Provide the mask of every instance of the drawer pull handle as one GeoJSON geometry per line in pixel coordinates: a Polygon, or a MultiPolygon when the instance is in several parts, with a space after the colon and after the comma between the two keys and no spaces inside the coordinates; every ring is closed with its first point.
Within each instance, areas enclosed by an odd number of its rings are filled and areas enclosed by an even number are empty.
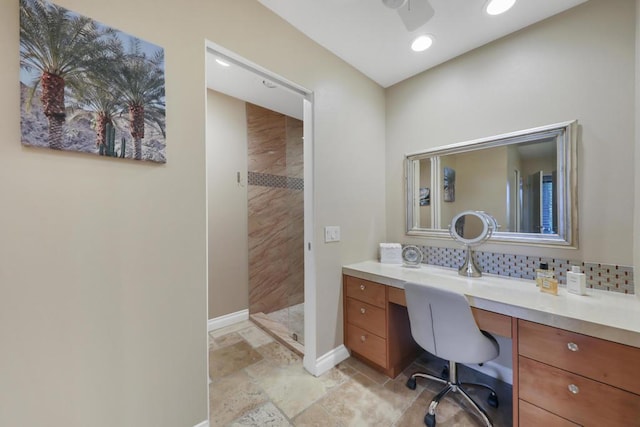
{"type": "Polygon", "coordinates": [[[568,387],[568,390],[574,395],[579,393],[579,387],[574,384],[570,384],[568,387]]]}
{"type": "Polygon", "coordinates": [[[365,285],[361,284],[360,286],[360,290],[363,291],[365,290],[365,285]]]}
{"type": "Polygon", "coordinates": [[[569,342],[567,345],[568,349],[573,352],[577,352],[579,349],[578,345],[572,342],[569,342]]]}
{"type": "Polygon", "coordinates": [[[363,334],[360,338],[361,342],[365,342],[366,340],[366,336],[364,335],[363,334]]]}
{"type": "Polygon", "coordinates": [[[360,313],[364,315],[366,311],[364,307],[360,309],[360,313]]]}

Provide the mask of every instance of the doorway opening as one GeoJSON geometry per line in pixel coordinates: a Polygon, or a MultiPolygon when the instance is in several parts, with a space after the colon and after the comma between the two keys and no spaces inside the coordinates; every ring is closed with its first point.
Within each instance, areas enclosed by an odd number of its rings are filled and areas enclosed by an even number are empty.
{"type": "MultiPolygon", "coordinates": [[[[242,311],[256,323],[295,351],[304,354],[304,367],[313,374],[316,362],[315,341],[315,310],[313,249],[313,141],[312,122],[313,100],[311,92],[211,42],[206,42],[208,117],[207,121],[208,239],[209,319],[234,315],[242,311]],[[225,120],[224,126],[245,126],[246,139],[244,149],[237,146],[225,147],[226,140],[218,139],[219,149],[209,147],[211,133],[219,130],[210,128],[211,97],[228,97],[240,116],[244,109],[244,120],[225,120]],[[216,191],[217,184],[231,180],[235,187],[238,210],[234,210],[233,197],[226,198],[224,190],[216,191]],[[246,309],[239,310],[224,298],[236,296],[239,288],[245,289],[246,309]],[[229,233],[228,225],[246,220],[244,242],[241,234],[229,233]],[[230,164],[235,154],[238,164],[235,170],[230,164]],[[231,268],[237,260],[243,260],[243,266],[231,268]],[[237,258],[226,250],[238,252],[237,258]],[[245,194],[244,203],[237,194],[245,194]],[[228,213],[225,220],[220,210],[228,213]],[[212,160],[218,167],[211,166],[212,160]]],[[[235,136],[244,132],[235,128],[235,136]]]]}

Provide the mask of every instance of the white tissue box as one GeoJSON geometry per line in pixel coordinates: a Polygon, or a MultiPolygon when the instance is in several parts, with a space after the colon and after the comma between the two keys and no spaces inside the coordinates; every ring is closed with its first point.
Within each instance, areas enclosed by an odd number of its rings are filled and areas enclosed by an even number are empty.
{"type": "Polygon", "coordinates": [[[380,262],[387,264],[403,264],[402,255],[402,248],[401,244],[397,243],[380,243],[380,262]]]}

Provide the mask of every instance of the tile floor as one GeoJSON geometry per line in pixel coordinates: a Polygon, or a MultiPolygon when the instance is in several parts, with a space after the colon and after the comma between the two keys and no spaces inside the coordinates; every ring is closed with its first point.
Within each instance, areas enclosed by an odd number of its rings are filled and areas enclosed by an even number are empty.
{"type": "MultiPolygon", "coordinates": [[[[405,387],[407,376],[414,371],[430,371],[437,374],[443,364],[425,353],[395,379],[390,379],[351,357],[320,377],[315,377],[307,373],[302,366],[302,358],[273,339],[249,320],[209,333],[210,426],[271,426],[333,426],[337,427],[358,426],[403,427],[424,425],[422,421],[428,404],[434,394],[440,389],[440,385],[419,379],[417,389],[413,391],[405,387]]],[[[458,396],[448,397],[440,403],[437,413],[438,427],[457,426],[478,426],[482,425],[474,415],[461,409],[458,396]]],[[[511,426],[511,386],[495,381],[490,384],[496,388],[501,403],[499,409],[487,408],[496,427],[511,426]]],[[[461,367],[460,378],[489,383],[494,379],[461,367]]],[[[477,401],[485,408],[486,393],[481,391],[477,401]]]]}

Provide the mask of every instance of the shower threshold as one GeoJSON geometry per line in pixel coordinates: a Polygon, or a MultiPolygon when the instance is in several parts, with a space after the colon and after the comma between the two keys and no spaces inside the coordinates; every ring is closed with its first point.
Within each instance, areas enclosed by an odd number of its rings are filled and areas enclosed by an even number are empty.
{"type": "Polygon", "coordinates": [[[284,325],[272,319],[267,315],[260,311],[259,313],[251,314],[250,319],[258,326],[275,339],[300,356],[304,356],[304,346],[290,335],[288,328],[284,325]]]}

